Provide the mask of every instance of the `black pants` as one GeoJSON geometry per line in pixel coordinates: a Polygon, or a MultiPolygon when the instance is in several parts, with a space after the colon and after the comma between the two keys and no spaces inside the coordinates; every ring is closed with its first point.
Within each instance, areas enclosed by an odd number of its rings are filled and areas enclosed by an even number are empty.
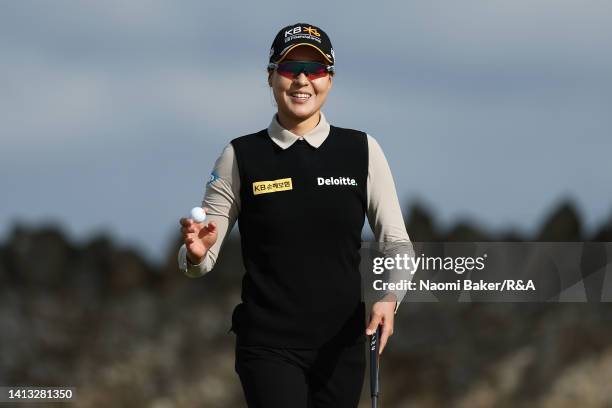
{"type": "Polygon", "coordinates": [[[249,408],[357,408],[363,384],[365,369],[365,343],[348,346],[327,346],[317,349],[295,349],[242,345],[237,342],[235,368],[241,381],[247,403],[249,408]]]}

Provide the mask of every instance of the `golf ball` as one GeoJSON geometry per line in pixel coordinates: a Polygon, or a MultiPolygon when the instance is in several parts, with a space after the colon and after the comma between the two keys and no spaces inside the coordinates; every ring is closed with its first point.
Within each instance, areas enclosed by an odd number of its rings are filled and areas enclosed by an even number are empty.
{"type": "Polygon", "coordinates": [[[195,207],[191,210],[190,214],[190,218],[194,220],[195,222],[200,223],[204,222],[206,218],[206,215],[204,210],[200,207],[195,207]]]}

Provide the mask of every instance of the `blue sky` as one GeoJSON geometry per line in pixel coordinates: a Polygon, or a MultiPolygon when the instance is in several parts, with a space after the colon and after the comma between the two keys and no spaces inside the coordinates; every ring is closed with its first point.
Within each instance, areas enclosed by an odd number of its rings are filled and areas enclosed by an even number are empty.
{"type": "Polygon", "coordinates": [[[489,1],[332,2],[328,3],[164,1],[122,0],[99,2],[10,0],[0,4],[0,186],[3,192],[0,210],[0,235],[4,236],[17,220],[32,226],[49,222],[59,223],[76,240],[104,230],[123,243],[139,247],[153,258],[164,257],[178,226],[178,219],[201,201],[204,184],[217,155],[231,138],[265,128],[275,112],[265,74],[266,57],[273,37],[282,26],[303,20],[321,27],[330,35],[337,57],[337,77],[324,111],[332,124],[365,130],[378,139],[392,168],[403,209],[416,200],[429,205],[443,225],[467,218],[494,229],[512,226],[530,233],[560,199],[571,198],[591,228],[612,215],[612,45],[612,3],[605,1],[523,0],[489,1]]]}

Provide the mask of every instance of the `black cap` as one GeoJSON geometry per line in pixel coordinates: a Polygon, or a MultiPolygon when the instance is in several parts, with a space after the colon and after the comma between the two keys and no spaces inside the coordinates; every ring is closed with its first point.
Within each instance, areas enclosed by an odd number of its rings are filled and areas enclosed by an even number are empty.
{"type": "Polygon", "coordinates": [[[279,31],[274,40],[270,50],[269,63],[277,63],[281,61],[286,57],[287,53],[297,46],[304,45],[312,46],[322,54],[329,64],[334,65],[335,59],[334,51],[329,38],[323,30],[313,25],[305,23],[298,23],[284,27],[279,31]]]}

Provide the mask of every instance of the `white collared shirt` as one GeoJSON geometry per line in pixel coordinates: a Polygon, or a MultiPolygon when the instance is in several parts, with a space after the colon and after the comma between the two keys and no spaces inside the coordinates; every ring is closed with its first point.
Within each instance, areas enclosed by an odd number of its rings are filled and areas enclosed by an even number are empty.
{"type": "MultiPolygon", "coordinates": [[[[189,277],[200,277],[212,270],[225,240],[233,227],[240,211],[240,178],[232,144],[228,143],[215,163],[210,179],[206,185],[202,205],[206,209],[207,221],[214,221],[217,226],[217,241],[208,251],[203,261],[198,266],[187,262],[185,245],[181,246],[178,255],[179,268],[189,277]]],[[[405,226],[391,172],[381,147],[371,135],[367,135],[368,147],[367,208],[368,221],[377,242],[410,242],[405,226]]],[[[269,137],[282,149],[286,149],[298,140],[302,138],[314,148],[318,148],[329,135],[330,125],[321,111],[319,123],[311,130],[302,136],[297,135],[282,127],[274,115],[267,129],[269,137]]],[[[398,306],[402,299],[398,299],[398,306]]]]}

